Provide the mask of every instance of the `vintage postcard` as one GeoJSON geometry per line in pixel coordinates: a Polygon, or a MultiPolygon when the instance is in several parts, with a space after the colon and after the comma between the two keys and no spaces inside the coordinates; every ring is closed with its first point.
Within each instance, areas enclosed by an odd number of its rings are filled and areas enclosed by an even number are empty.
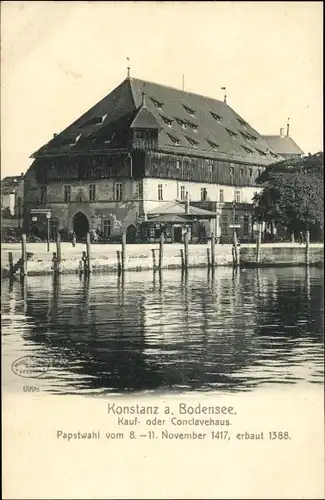
{"type": "Polygon", "coordinates": [[[324,253],[322,69],[323,31],[321,2],[97,2],[5,1],[1,3],[1,215],[3,496],[6,500],[83,499],[324,499],[324,253]]]}

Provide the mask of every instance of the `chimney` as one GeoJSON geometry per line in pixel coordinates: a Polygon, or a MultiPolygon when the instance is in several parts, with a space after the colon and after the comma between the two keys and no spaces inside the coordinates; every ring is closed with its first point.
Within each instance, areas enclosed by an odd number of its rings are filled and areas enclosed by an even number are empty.
{"type": "Polygon", "coordinates": [[[186,191],[185,198],[185,214],[188,215],[189,215],[190,212],[189,211],[190,206],[189,195],[188,191],[186,191]]]}
{"type": "Polygon", "coordinates": [[[53,133],[53,137],[54,139],[57,135],[57,133],[53,133]]]}
{"type": "Polygon", "coordinates": [[[284,128],[280,128],[280,134],[281,138],[284,138],[284,128]]]}
{"type": "Polygon", "coordinates": [[[290,118],[288,118],[287,127],[287,137],[289,137],[289,133],[290,123],[289,124],[290,118]]]}

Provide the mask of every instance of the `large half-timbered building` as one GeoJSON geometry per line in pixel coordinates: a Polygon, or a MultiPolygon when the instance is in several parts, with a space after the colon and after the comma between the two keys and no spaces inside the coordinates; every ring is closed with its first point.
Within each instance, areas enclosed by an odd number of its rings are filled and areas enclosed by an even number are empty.
{"type": "Polygon", "coordinates": [[[174,203],[183,206],[186,217],[185,199],[194,204],[212,202],[214,207],[212,230],[218,235],[227,233],[230,224],[238,221],[242,231],[251,232],[250,219],[253,194],[258,190],[254,182],[261,170],[281,158],[255,130],[225,102],[162,85],[143,81],[128,76],[119,86],[62,132],[54,135],[52,139],[32,155],[34,161],[25,177],[25,229],[42,232],[46,222],[40,217],[33,222],[30,210],[34,208],[51,208],[51,230],[53,234],[58,230],[64,233],[75,231],[77,237],[83,237],[87,231],[95,231],[105,239],[117,239],[126,230],[130,241],[139,236],[141,225],[145,225],[152,215],[167,214],[163,207],[174,203]]]}

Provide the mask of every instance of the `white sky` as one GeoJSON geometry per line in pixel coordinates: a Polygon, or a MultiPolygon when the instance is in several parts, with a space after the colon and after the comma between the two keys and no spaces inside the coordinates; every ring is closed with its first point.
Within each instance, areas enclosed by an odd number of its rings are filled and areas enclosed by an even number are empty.
{"type": "Polygon", "coordinates": [[[30,155],[51,138],[54,132],[59,132],[118,85],[126,76],[127,56],[131,61],[131,76],[181,88],[184,73],[186,90],[221,99],[223,95],[222,86],[227,86],[228,103],[262,134],[278,134],[281,126],[285,127],[288,116],[291,120],[291,135],[305,152],[323,151],[322,112],[322,43],[322,2],[74,2],[29,2],[1,2],[1,62],[1,153],[2,158],[1,177],[18,174],[27,170],[31,162],[30,155]]]}

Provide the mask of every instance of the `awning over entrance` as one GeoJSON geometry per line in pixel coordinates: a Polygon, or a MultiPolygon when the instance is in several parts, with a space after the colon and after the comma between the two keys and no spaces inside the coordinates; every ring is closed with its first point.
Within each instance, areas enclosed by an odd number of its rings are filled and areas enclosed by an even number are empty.
{"type": "Polygon", "coordinates": [[[186,205],[175,201],[169,203],[163,204],[148,212],[148,216],[161,215],[177,215],[190,218],[199,218],[204,219],[211,218],[215,218],[216,214],[215,212],[210,211],[197,207],[189,205],[188,209],[188,213],[186,213],[186,205]]]}
{"type": "Polygon", "coordinates": [[[150,223],[158,223],[158,224],[162,223],[181,224],[187,224],[189,223],[188,219],[185,218],[177,215],[170,214],[166,214],[164,215],[160,215],[152,217],[151,217],[145,222],[150,223]]]}

